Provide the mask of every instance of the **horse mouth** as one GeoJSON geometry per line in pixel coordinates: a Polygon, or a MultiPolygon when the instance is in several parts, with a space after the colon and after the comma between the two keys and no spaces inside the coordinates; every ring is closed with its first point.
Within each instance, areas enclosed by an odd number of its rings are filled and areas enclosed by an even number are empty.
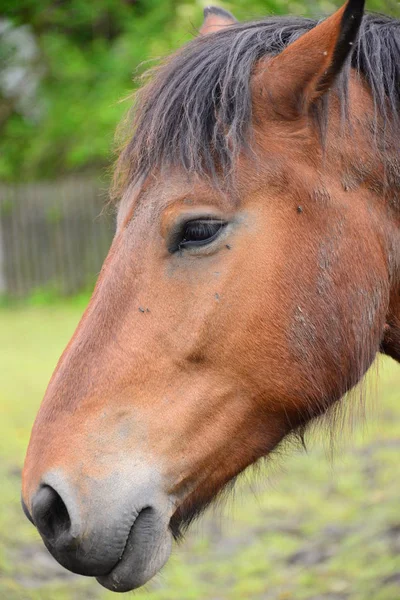
{"type": "Polygon", "coordinates": [[[147,507],[140,511],[131,528],[123,551],[118,561],[109,573],[96,578],[103,587],[115,592],[127,592],[140,587],[149,581],[166,563],[170,555],[172,543],[172,535],[168,526],[168,522],[153,507],[147,507]]]}

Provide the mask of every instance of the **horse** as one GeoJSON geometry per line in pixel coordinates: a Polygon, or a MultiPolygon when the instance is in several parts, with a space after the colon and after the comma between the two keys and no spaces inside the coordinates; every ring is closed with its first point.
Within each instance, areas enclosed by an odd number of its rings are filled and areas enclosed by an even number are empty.
{"type": "Polygon", "coordinates": [[[310,423],[332,410],[362,379],[379,352],[400,362],[400,21],[385,16],[364,14],[364,0],[351,0],[324,21],[284,17],[241,23],[223,9],[209,7],[198,36],[156,67],[138,92],[117,162],[111,194],[117,206],[116,233],[89,304],[52,377],[33,427],[23,471],[22,502],[25,514],[37,528],[48,550],[68,570],[95,578],[106,588],[123,593],[143,585],[165,565],[173,544],[210,503],[249,466],[270,455],[288,439],[300,439],[310,423]]]}

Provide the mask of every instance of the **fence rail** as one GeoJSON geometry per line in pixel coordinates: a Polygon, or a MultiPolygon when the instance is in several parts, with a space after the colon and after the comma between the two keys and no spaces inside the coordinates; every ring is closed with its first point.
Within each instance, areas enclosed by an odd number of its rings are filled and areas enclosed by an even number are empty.
{"type": "Polygon", "coordinates": [[[91,283],[99,271],[109,248],[114,233],[114,218],[109,211],[104,210],[106,193],[94,179],[74,179],[54,182],[0,186],[0,294],[21,297],[26,296],[38,289],[52,287],[63,294],[71,294],[91,283]]]}

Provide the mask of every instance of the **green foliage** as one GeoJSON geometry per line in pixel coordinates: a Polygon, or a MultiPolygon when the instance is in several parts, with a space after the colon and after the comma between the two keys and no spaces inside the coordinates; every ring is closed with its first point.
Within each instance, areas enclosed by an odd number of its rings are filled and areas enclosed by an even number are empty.
{"type": "MultiPolygon", "coordinates": [[[[44,75],[36,95],[37,110],[34,117],[23,115],[16,105],[8,115],[9,105],[5,104],[6,118],[2,118],[2,106],[0,97],[0,180],[16,180],[58,176],[63,173],[99,168],[111,162],[114,132],[117,124],[130,105],[130,101],[119,102],[131,94],[134,87],[132,78],[161,57],[169,53],[193,36],[202,20],[202,9],[208,2],[200,0],[98,0],[94,3],[83,0],[71,0],[64,2],[53,0],[0,0],[0,14],[6,17],[16,27],[29,25],[38,43],[44,75]]],[[[231,10],[241,19],[250,19],[272,14],[300,14],[318,16],[331,13],[342,1],[333,0],[233,0],[222,2],[215,2],[231,10]]],[[[396,0],[369,0],[368,8],[400,15],[396,0]]],[[[0,52],[6,51],[0,41],[0,52]]]]}

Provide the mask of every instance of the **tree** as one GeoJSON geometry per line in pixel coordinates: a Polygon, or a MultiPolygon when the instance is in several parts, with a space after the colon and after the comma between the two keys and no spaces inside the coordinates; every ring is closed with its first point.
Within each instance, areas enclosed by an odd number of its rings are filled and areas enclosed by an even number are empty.
{"type": "MultiPolygon", "coordinates": [[[[203,2],[198,0],[98,0],[94,3],[78,0],[0,0],[0,92],[0,180],[17,180],[57,176],[69,172],[98,169],[110,163],[115,127],[131,103],[119,101],[129,96],[134,88],[133,73],[138,74],[160,57],[169,53],[193,36],[201,22],[203,2]],[[11,91],[7,82],[13,69],[20,73],[20,86],[11,91]],[[19,53],[31,45],[31,56],[19,53]]],[[[341,1],[337,1],[239,0],[220,3],[232,11],[241,19],[276,14],[296,13],[315,16],[332,12],[341,1]]],[[[396,3],[388,1],[388,12],[400,14],[396,3]]],[[[382,8],[380,0],[370,0],[370,8],[382,8]]]]}

